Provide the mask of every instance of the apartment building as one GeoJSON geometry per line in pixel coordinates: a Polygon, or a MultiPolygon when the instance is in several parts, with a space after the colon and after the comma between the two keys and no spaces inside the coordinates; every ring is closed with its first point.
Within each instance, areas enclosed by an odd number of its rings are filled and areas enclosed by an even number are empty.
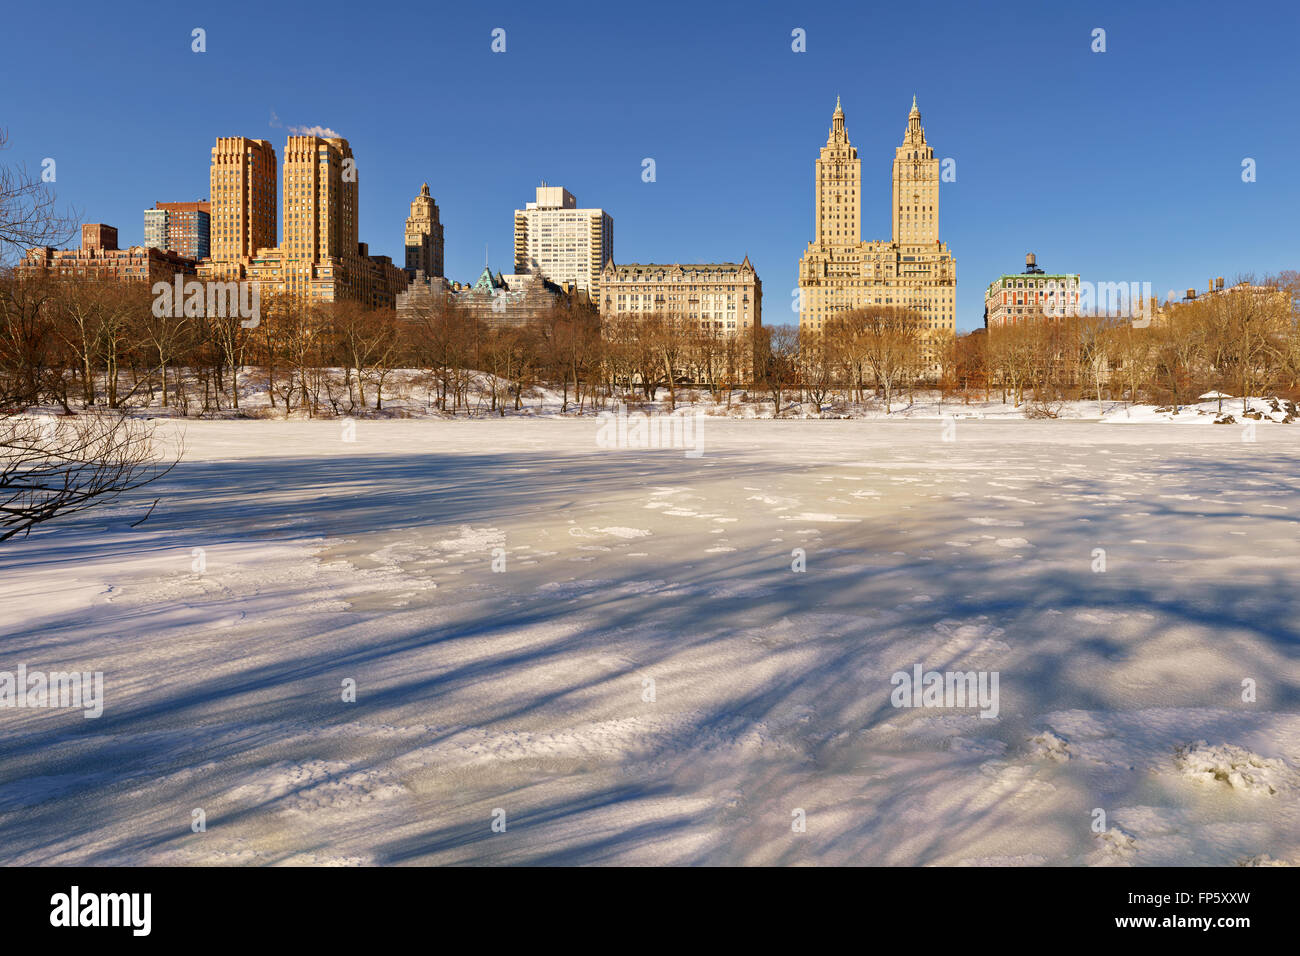
{"type": "Polygon", "coordinates": [[[210,258],[211,210],[209,201],[201,200],[193,202],[157,202],[153,208],[144,211],[144,243],[146,247],[170,250],[186,257],[198,260],[210,258]]]}
{"type": "Polygon", "coordinates": [[[602,270],[613,257],[613,219],[605,210],[594,208],[579,208],[575,197],[566,188],[543,185],[536,190],[536,199],[514,213],[515,272],[522,275],[538,270],[548,279],[559,284],[569,284],[597,299],[602,270]]]}

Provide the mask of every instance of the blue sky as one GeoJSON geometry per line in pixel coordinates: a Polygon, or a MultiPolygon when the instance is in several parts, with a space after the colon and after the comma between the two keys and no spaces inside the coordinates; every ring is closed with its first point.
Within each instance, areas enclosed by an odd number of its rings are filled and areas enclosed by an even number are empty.
{"type": "Polygon", "coordinates": [[[790,305],[800,255],[813,232],[813,166],[838,94],[863,165],[863,238],[889,238],[890,164],[915,93],[936,155],[956,160],[957,181],[941,186],[940,233],[957,258],[959,330],[981,326],[983,290],[998,274],[1019,271],[1031,249],[1048,271],[1077,272],[1094,281],[1149,281],[1161,295],[1225,276],[1300,268],[1300,60],[1294,54],[1300,11],[1294,4],[935,3],[929,6],[797,3],[320,3],[223,4],[221,11],[156,4],[13,4],[6,10],[1,121],[12,138],[6,162],[57,161],[57,192],[86,218],[118,225],[123,244],[142,241],[142,211],[155,201],[206,198],[209,151],[218,134],[267,138],[281,158],[288,127],[320,125],[349,138],[361,175],[361,239],[401,262],[403,221],[422,181],[428,181],[446,227],[448,276],[471,281],[482,268],[486,245],[493,269],[512,270],[512,215],[543,179],[614,215],[616,261],[689,262],[751,258],[764,283],[764,323],[795,321],[790,305]],[[190,51],[194,27],[207,30],[207,52],[190,51]],[[790,50],[794,28],[806,30],[807,53],[790,50]],[[506,53],[491,52],[492,30],[506,30],[506,53]],[[1091,52],[1093,29],[1106,30],[1106,53],[1091,52]],[[1255,159],[1257,181],[1242,182],[1243,159],[1255,159]],[[656,182],[641,181],[645,157],[656,160],[656,182]]]}

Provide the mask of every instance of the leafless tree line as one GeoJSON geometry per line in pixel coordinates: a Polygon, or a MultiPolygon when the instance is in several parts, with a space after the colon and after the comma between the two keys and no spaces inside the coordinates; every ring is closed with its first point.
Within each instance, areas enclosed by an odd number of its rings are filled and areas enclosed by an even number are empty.
{"type": "MultiPolygon", "coordinates": [[[[24,415],[4,406],[32,404],[45,396],[58,395],[67,409],[73,361],[83,377],[101,361],[116,372],[118,358],[125,353],[125,336],[135,314],[134,301],[125,290],[98,290],[89,303],[84,290],[71,286],[56,289],[50,282],[16,283],[7,271],[0,271],[0,352],[4,356],[0,382],[0,542],[27,535],[36,525],[110,501],[159,479],[179,460],[181,448],[170,465],[162,457],[149,424],[112,412],[61,418],[24,415]],[[62,306],[60,323],[53,322],[56,301],[62,306]],[[98,343],[93,353],[85,344],[92,335],[98,343]]],[[[52,167],[43,168],[40,178],[21,167],[0,164],[0,270],[32,247],[64,245],[78,226],[74,212],[59,212],[51,184],[57,178],[52,167]]],[[[110,375],[111,403],[121,404],[116,375],[110,375]]],[[[7,147],[7,134],[0,129],[0,152],[7,147]]]]}
{"type": "Polygon", "coordinates": [[[1017,406],[1027,402],[1042,407],[1067,399],[1120,400],[1166,404],[1176,409],[1211,391],[1245,397],[1273,394],[1289,398],[1300,398],[1300,327],[1297,323],[1297,295],[1300,290],[1300,274],[1292,272],[1233,291],[1167,306],[1159,315],[1130,318],[1037,316],[955,340],[941,352],[939,384],[968,396],[981,392],[986,399],[993,393],[1017,406]]]}
{"type": "Polygon", "coordinates": [[[1128,317],[1030,315],[1010,324],[961,335],[934,335],[923,317],[906,309],[877,306],[848,311],[829,320],[821,331],[768,328],[764,367],[755,381],[766,387],[779,415],[783,397],[793,396],[819,407],[829,402],[862,402],[874,396],[890,411],[899,393],[922,388],[942,400],[1000,400],[1049,416],[1062,400],[1143,401],[1179,407],[1211,391],[1245,397],[1267,395],[1300,399],[1300,272],[1289,271],[1259,282],[1245,276],[1241,288],[1187,302],[1168,305],[1156,316],[1128,317]]]}
{"type": "Polygon", "coordinates": [[[1292,396],[1300,387],[1300,340],[1296,320],[1297,273],[1286,273],[1266,283],[1284,293],[1230,292],[1168,307],[1154,319],[1028,316],[1012,324],[955,337],[929,329],[923,316],[901,307],[873,306],[840,313],[817,332],[778,325],[734,334],[664,313],[646,313],[600,321],[590,310],[559,302],[516,324],[480,317],[449,301],[401,315],[348,302],[307,304],[285,298],[264,297],[259,324],[246,329],[240,319],[154,315],[147,286],[110,280],[0,276],[0,406],[122,409],[161,405],[190,415],[239,409],[241,385],[261,386],[274,409],[314,416],[382,411],[396,368],[421,371],[434,407],[448,413],[518,411],[538,385],[558,391],[564,411],[584,412],[613,401],[678,402],[683,387],[728,404],[739,394],[772,402],[778,415],[795,401],[817,406],[878,400],[891,411],[902,393],[938,389],[944,400],[954,396],[1043,405],[1073,398],[1148,400],[1180,405],[1211,389],[1240,396],[1270,392],[1292,396]]]}

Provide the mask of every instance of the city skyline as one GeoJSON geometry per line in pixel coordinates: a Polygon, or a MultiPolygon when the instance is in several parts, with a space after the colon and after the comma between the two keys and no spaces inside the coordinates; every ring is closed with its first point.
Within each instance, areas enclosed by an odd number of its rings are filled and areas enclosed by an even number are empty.
{"type": "Polygon", "coordinates": [[[1182,3],[685,4],[349,4],[334,0],[154,7],[71,2],[6,10],[0,121],[0,802],[0,862],[23,873],[4,913],[20,939],[62,929],[161,939],[339,928],[303,903],[322,881],[306,868],[398,868],[423,889],[343,890],[338,914],[396,927],[441,868],[851,867],[889,873],[885,915],[903,937],[967,926],[995,939],[1160,928],[1239,933],[1283,924],[1272,874],[1300,864],[1300,482],[1300,204],[1296,5],[1182,3]],[[947,868],[979,867],[983,887],[952,898],[947,868]],[[241,874],[292,888],[246,893],[241,874]]]}
{"type": "MultiPolygon", "coordinates": [[[[68,57],[53,80],[21,48],[1,66],[13,96],[5,121],[12,138],[11,158],[38,170],[47,157],[57,161],[56,191],[88,221],[117,224],[124,247],[144,241],[140,211],[156,202],[207,198],[207,159],[215,136],[263,137],[278,149],[292,128],[327,127],[352,143],[362,176],[360,231],[374,254],[404,261],[402,224],[420,184],[428,181],[446,227],[446,273],[467,282],[482,270],[485,245],[495,271],[511,268],[513,211],[543,180],[563,186],[620,223],[613,261],[726,261],[747,254],[767,283],[767,324],[796,324],[790,305],[801,251],[814,234],[812,162],[837,95],[843,100],[862,161],[862,235],[887,236],[889,161],[915,94],[941,157],[955,160],[956,181],[942,183],[942,236],[962,263],[955,322],[959,332],[982,326],[984,289],[1035,250],[1045,268],[1108,281],[1150,281],[1161,298],[1218,275],[1263,274],[1291,266],[1300,250],[1289,210],[1300,204],[1300,186],[1290,171],[1300,132],[1273,114],[1268,91],[1295,87],[1296,65],[1284,54],[1288,31],[1258,28],[1296,15],[1278,4],[1245,20],[1215,18],[1212,44],[1194,6],[1175,20],[1114,5],[1025,17],[948,5],[924,30],[898,11],[752,11],[743,19],[697,10],[684,30],[672,3],[627,46],[622,14],[574,5],[563,18],[515,6],[487,16],[406,7],[393,16],[410,28],[357,20],[348,34],[349,69],[315,71],[310,83],[294,83],[314,54],[283,44],[293,12],[264,11],[253,31],[241,10],[170,13],[129,28],[91,9],[66,23],[68,57]],[[192,73],[192,84],[159,88],[152,111],[92,109],[71,92],[95,65],[78,57],[102,41],[118,48],[116,84],[140,77],[146,50],[160,69],[192,73]],[[437,108],[413,117],[411,99],[392,84],[405,51],[427,30],[436,30],[442,66],[437,108]],[[596,68],[553,55],[558,49],[616,47],[622,54],[596,68]],[[205,53],[191,52],[194,27],[205,29],[205,53]],[[1091,52],[1095,28],[1106,29],[1106,52],[1091,52]],[[504,54],[490,50],[496,28],[506,29],[504,54]],[[582,102],[584,122],[574,127],[567,105],[582,102]],[[806,52],[793,52],[795,29],[805,31],[806,52]],[[655,182],[643,182],[644,159],[654,159],[655,182]],[[1241,180],[1246,159],[1255,161],[1256,181],[1241,180]]],[[[22,8],[10,15],[18,28],[41,14],[22,8]]]]}

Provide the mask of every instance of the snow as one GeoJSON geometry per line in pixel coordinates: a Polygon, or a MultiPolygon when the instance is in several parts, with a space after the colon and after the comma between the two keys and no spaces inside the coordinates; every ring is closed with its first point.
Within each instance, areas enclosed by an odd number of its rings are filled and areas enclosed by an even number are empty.
{"type": "Polygon", "coordinates": [[[1170,420],[961,420],[950,442],[940,421],[707,421],[702,454],[597,448],[595,418],[474,420],[357,420],[355,441],[342,441],[338,421],[163,421],[161,436],[185,435],[186,460],[158,486],[0,547],[0,669],[103,671],[105,707],[98,720],[71,709],[0,708],[0,863],[117,864],[591,863],[1013,865],[1272,865],[1300,863],[1300,599],[1296,590],[1299,428],[1261,427],[1249,443],[1237,428],[1183,429],[1170,420]],[[998,672],[999,711],[891,707],[891,674],[935,670],[998,672]],[[1093,809],[1105,809],[1107,831],[1093,833],[1093,809]],[[791,831],[792,811],[806,814],[807,832],[791,831]],[[130,528],[159,495],[152,518],[130,528]]]}
{"type": "MultiPolygon", "coordinates": [[[[577,415],[611,414],[622,401],[626,412],[703,416],[697,427],[707,433],[716,420],[761,420],[775,417],[771,395],[763,389],[720,391],[716,397],[705,387],[679,387],[674,406],[666,388],[659,388],[654,401],[646,401],[640,392],[593,407],[591,397],[584,396],[581,409],[564,390],[543,386],[524,387],[518,410],[506,379],[496,379],[497,402],[492,401],[494,376],[481,371],[467,373],[461,404],[448,396],[446,412],[438,408],[434,375],[417,369],[393,369],[385,375],[381,410],[373,409],[377,390],[373,373],[367,372],[366,406],[358,404],[354,372],[335,368],[321,370],[322,380],[330,386],[320,392],[319,401],[328,408],[332,394],[337,415],[333,427],[339,431],[360,421],[388,419],[462,420],[504,417],[551,421],[577,415]]],[[[840,395],[818,404],[791,390],[782,395],[782,419],[858,419],[876,421],[945,421],[952,427],[978,421],[1015,421],[1051,419],[1126,424],[1164,422],[1174,424],[1243,424],[1243,413],[1262,423],[1287,423],[1300,418],[1300,406],[1276,397],[1241,398],[1217,391],[1206,392],[1187,404],[1157,406],[1119,398],[1036,401],[1031,390],[1018,402],[996,389],[944,396],[936,389],[918,388],[896,394],[887,411],[884,400],[868,392],[863,401],[849,401],[840,395]]],[[[239,409],[230,408],[230,395],[222,394],[222,409],[202,411],[203,419],[309,420],[306,412],[299,408],[286,415],[282,402],[273,405],[265,368],[244,367],[238,377],[239,409]]],[[[160,392],[136,394],[133,413],[160,417],[187,416],[175,403],[162,408],[160,392]]],[[[190,398],[188,415],[198,416],[203,388],[191,371],[181,370],[190,398]]],[[[547,432],[538,429],[524,439],[529,446],[544,448],[547,432]]],[[[31,409],[47,421],[60,408],[31,409]]],[[[284,370],[279,370],[277,380],[283,388],[284,370]]]]}

